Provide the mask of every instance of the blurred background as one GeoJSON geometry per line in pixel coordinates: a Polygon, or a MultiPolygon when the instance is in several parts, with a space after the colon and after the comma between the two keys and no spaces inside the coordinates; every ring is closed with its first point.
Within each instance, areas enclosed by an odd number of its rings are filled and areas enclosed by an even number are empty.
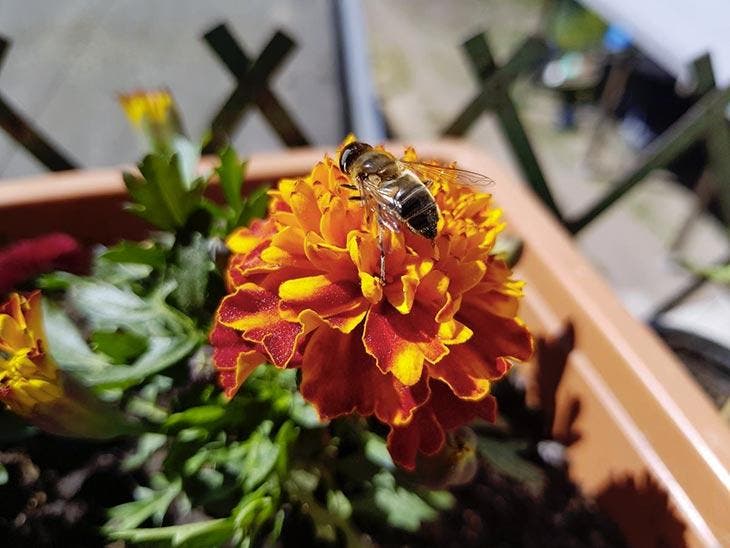
{"type": "Polygon", "coordinates": [[[726,38],[730,7],[726,0],[704,0],[701,10],[685,2],[643,2],[640,7],[623,0],[462,0],[458,2],[366,0],[192,1],[139,2],[4,0],[0,8],[0,179],[18,178],[62,169],[117,165],[136,161],[142,148],[117,105],[118,93],[162,87],[172,90],[190,135],[212,134],[211,148],[229,139],[242,154],[307,145],[334,147],[352,129],[364,140],[425,141],[448,134],[463,137],[508,165],[514,176],[537,191],[632,312],[651,325],[674,348],[716,401],[730,416],[730,270],[717,268],[730,260],[727,223],[730,210],[730,135],[727,123],[730,45],[726,38]]]}

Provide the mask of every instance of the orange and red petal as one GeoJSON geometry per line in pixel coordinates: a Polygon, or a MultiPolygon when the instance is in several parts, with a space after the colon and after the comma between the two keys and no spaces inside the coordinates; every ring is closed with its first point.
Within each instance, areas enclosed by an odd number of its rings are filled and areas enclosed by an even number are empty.
{"type": "Polygon", "coordinates": [[[275,292],[251,283],[247,283],[238,288],[236,292],[224,298],[217,312],[217,320],[225,326],[241,331],[245,340],[260,343],[271,361],[279,367],[286,367],[294,355],[299,339],[303,332],[302,326],[297,323],[288,322],[280,318],[278,311],[279,298],[275,292]]]}
{"type": "Polygon", "coordinates": [[[357,273],[357,269],[353,263],[346,248],[337,246],[330,243],[325,240],[318,234],[314,232],[310,232],[306,234],[304,242],[304,252],[312,267],[336,277],[345,277],[354,278],[357,273]]]}
{"type": "Polygon", "coordinates": [[[301,321],[301,314],[305,311],[312,311],[321,319],[329,325],[345,333],[350,333],[363,320],[369,306],[368,301],[362,296],[359,285],[355,282],[347,279],[333,280],[324,275],[315,275],[285,281],[279,286],[278,295],[281,300],[279,307],[279,312],[282,318],[292,322],[301,321]]]}
{"type": "Polygon", "coordinates": [[[456,317],[460,321],[466,325],[474,328],[477,333],[489,334],[489,336],[476,336],[464,344],[471,345],[475,353],[486,361],[494,361],[500,358],[511,358],[522,361],[529,359],[533,350],[533,340],[527,328],[519,318],[506,317],[498,316],[492,313],[490,303],[482,297],[465,299],[456,317]]]}
{"type": "Polygon", "coordinates": [[[394,462],[403,468],[411,471],[415,468],[418,452],[429,455],[433,454],[442,448],[445,441],[445,434],[431,409],[427,409],[418,410],[412,420],[408,425],[400,427],[392,427],[387,439],[387,445],[391,456],[394,462]]]}
{"type": "Polygon", "coordinates": [[[363,340],[367,352],[375,358],[378,367],[383,373],[390,372],[405,385],[415,384],[421,377],[424,359],[435,364],[448,353],[448,348],[443,344],[438,336],[439,324],[435,321],[434,316],[427,308],[416,301],[409,315],[401,314],[386,301],[370,308],[365,322],[363,340]]]}
{"type": "Polygon", "coordinates": [[[268,240],[276,231],[274,223],[269,220],[254,219],[249,227],[242,227],[237,229],[226,238],[226,244],[232,253],[246,255],[249,253],[263,241],[268,240]]]}
{"type": "Polygon", "coordinates": [[[213,361],[218,372],[219,383],[225,392],[226,396],[231,397],[235,394],[246,379],[259,365],[265,361],[265,357],[250,343],[241,338],[241,333],[220,323],[216,323],[209,337],[210,342],[213,347],[213,361]]]}
{"type": "Polygon", "coordinates": [[[361,327],[349,335],[325,326],[320,326],[311,335],[307,343],[302,360],[302,378],[300,390],[304,398],[313,404],[323,420],[353,413],[365,416],[374,415],[381,421],[388,424],[404,424],[410,420],[415,409],[429,397],[429,390],[425,376],[413,386],[407,387],[398,382],[392,375],[383,373],[376,367],[373,358],[365,353],[361,341],[361,327]]]}
{"type": "Polygon", "coordinates": [[[497,409],[496,401],[490,394],[477,401],[464,400],[455,396],[447,385],[437,380],[430,380],[431,395],[428,401],[417,409],[411,422],[407,425],[392,427],[387,440],[390,453],[394,461],[404,468],[411,470],[415,467],[417,454],[422,453],[428,455],[434,454],[442,448],[445,441],[445,433],[467,424],[478,418],[491,422],[495,421],[497,409]]]}
{"type": "Polygon", "coordinates": [[[429,373],[430,377],[441,380],[448,385],[455,395],[461,398],[472,400],[479,399],[489,393],[491,382],[503,376],[509,370],[509,363],[504,358],[490,359],[484,359],[478,352],[476,346],[468,343],[451,346],[449,355],[438,363],[429,366],[429,373]]]}

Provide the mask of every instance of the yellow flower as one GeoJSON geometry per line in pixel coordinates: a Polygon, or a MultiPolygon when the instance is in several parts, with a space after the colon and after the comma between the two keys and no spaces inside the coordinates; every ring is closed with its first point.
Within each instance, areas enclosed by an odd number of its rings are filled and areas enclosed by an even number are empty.
{"type": "Polygon", "coordinates": [[[27,416],[32,413],[37,404],[55,401],[62,396],[63,392],[60,386],[58,368],[45,351],[46,344],[40,316],[40,293],[36,292],[26,298],[14,293],[8,301],[0,306],[0,399],[11,410],[18,415],[27,416]]]}
{"type": "Polygon", "coordinates": [[[138,91],[127,94],[120,94],[119,101],[129,121],[136,127],[142,129],[144,123],[158,124],[161,125],[167,123],[170,117],[173,106],[173,102],[171,94],[166,90],[153,90],[149,91],[138,91]]]}
{"type": "Polygon", "coordinates": [[[132,427],[117,410],[105,404],[63,372],[48,353],[47,344],[42,321],[41,292],[35,292],[26,297],[13,293],[6,302],[0,304],[0,401],[11,411],[42,429],[54,434],[78,437],[107,438],[129,432],[132,427]]]}
{"type": "MultiPolygon", "coordinates": [[[[266,360],[279,367],[301,367],[301,392],[325,419],[351,413],[372,415],[392,428],[387,442],[393,458],[406,468],[414,468],[417,453],[434,454],[443,446],[446,434],[476,417],[494,421],[497,405],[489,394],[491,382],[505,375],[513,359],[527,359],[532,351],[531,336],[516,315],[523,284],[510,279],[511,272],[501,259],[490,254],[502,227],[499,210],[491,209],[491,197],[455,184],[448,171],[430,187],[441,213],[434,243],[406,229],[388,235],[385,284],[379,280],[379,254],[377,228],[345,185],[351,182],[332,159],[325,157],[306,178],[283,179],[272,194],[268,218],[229,236],[228,244],[233,253],[227,273],[230,293],[220,304],[211,338],[222,385],[231,396],[256,366],[266,360]]],[[[415,159],[415,152],[408,150],[406,159],[415,159]]]]}
{"type": "Polygon", "coordinates": [[[131,124],[148,138],[155,150],[167,150],[173,138],[183,133],[182,126],[172,95],[168,90],[142,90],[119,95],[118,100],[131,124]]]}

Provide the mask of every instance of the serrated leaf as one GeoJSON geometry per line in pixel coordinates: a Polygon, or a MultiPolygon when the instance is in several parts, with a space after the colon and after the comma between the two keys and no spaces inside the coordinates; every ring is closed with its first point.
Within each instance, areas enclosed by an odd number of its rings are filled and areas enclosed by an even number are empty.
{"type": "Polygon", "coordinates": [[[521,454],[527,447],[527,442],[521,440],[481,437],[478,442],[479,451],[494,469],[517,480],[532,491],[536,493],[540,491],[544,485],[545,477],[541,469],[532,463],[524,459],[521,454]]]}
{"type": "Polygon", "coordinates": [[[176,496],[181,492],[182,482],[178,479],[159,490],[146,490],[147,497],[111,508],[108,513],[110,517],[109,521],[101,528],[105,533],[111,536],[117,531],[122,531],[135,528],[149,518],[156,516],[161,519],[176,496]]]}
{"type": "Polygon", "coordinates": [[[113,365],[91,377],[87,382],[100,388],[109,388],[116,387],[125,388],[138,384],[146,378],[176,363],[192,353],[198,343],[197,339],[188,335],[182,335],[170,336],[153,336],[148,339],[148,350],[137,360],[129,366],[119,365],[113,365]]]}
{"type": "Polygon", "coordinates": [[[325,425],[320,419],[316,409],[303,398],[299,392],[295,392],[290,399],[289,404],[290,407],[289,412],[292,419],[298,424],[306,428],[311,429],[325,425]]]}
{"type": "Polygon", "coordinates": [[[374,435],[370,435],[366,441],[365,450],[365,457],[371,462],[385,469],[391,470],[395,467],[391,457],[384,440],[374,435]]]}
{"type": "Polygon", "coordinates": [[[209,405],[189,408],[184,411],[170,415],[163,425],[164,428],[171,430],[178,427],[201,426],[208,426],[220,420],[225,414],[225,409],[219,406],[209,405]]]}
{"type": "Polygon", "coordinates": [[[136,294],[128,287],[119,287],[101,280],[89,279],[79,279],[72,284],[67,294],[67,300],[71,307],[87,319],[92,330],[113,331],[120,328],[144,336],[152,335],[165,336],[171,332],[178,333],[182,332],[188,327],[181,317],[175,315],[164,302],[165,297],[174,289],[174,284],[169,284],[160,288],[153,294],[143,298],[136,294]]]}
{"type": "Polygon", "coordinates": [[[141,177],[128,173],[124,173],[124,181],[132,201],[131,210],[154,225],[165,230],[172,230],[182,227],[193,210],[199,206],[204,188],[204,180],[200,177],[194,178],[195,169],[190,166],[190,151],[173,154],[171,158],[164,154],[148,154],[139,165],[141,177]]]}
{"type": "Polygon", "coordinates": [[[125,364],[137,358],[147,350],[147,339],[136,334],[121,330],[116,331],[97,331],[92,333],[91,340],[92,349],[109,357],[114,364],[125,364]]]}
{"type": "Polygon", "coordinates": [[[244,468],[245,472],[243,484],[245,490],[251,490],[263,482],[275,467],[279,453],[279,447],[268,438],[262,435],[255,435],[249,441],[250,444],[244,462],[244,468]]]}
{"type": "Polygon", "coordinates": [[[327,492],[327,508],[329,512],[345,520],[349,519],[352,513],[352,506],[350,502],[343,492],[338,490],[336,490],[327,492]]]}
{"type": "Polygon", "coordinates": [[[215,265],[211,259],[208,248],[208,242],[201,233],[197,232],[192,235],[189,245],[177,247],[175,264],[171,266],[169,278],[175,282],[176,288],[172,294],[173,300],[179,309],[189,313],[198,310],[204,306],[207,292],[209,273],[215,269],[215,265]]]}
{"type": "Polygon", "coordinates": [[[66,313],[57,306],[44,299],[43,304],[43,310],[44,328],[48,342],[50,353],[56,362],[65,370],[84,380],[89,376],[100,372],[107,368],[110,364],[107,360],[96,354],[90,349],[77,327],[68,317],[66,313]]]}
{"type": "Polygon", "coordinates": [[[202,183],[202,179],[197,176],[200,159],[201,147],[178,133],[172,140],[172,149],[177,160],[179,169],[182,176],[183,184],[187,190],[194,190],[196,185],[202,183]]]}
{"type": "Polygon", "coordinates": [[[156,268],[162,268],[165,264],[166,254],[165,250],[152,243],[146,242],[139,243],[124,241],[108,249],[101,254],[100,258],[104,260],[119,263],[126,263],[147,265],[156,268]]]}
{"type": "Polygon", "coordinates": [[[58,291],[62,291],[67,289],[72,281],[77,277],[72,274],[61,271],[42,274],[36,281],[38,287],[45,292],[58,291]]]}
{"type": "Polygon", "coordinates": [[[122,462],[122,470],[127,472],[141,468],[153,454],[164,446],[167,441],[167,436],[156,433],[145,433],[138,438],[136,450],[125,458],[122,462]]]}
{"type": "Polygon", "coordinates": [[[268,192],[268,187],[262,186],[253,191],[247,198],[243,208],[236,222],[236,226],[246,226],[255,218],[261,218],[265,216],[267,209],[269,199],[268,192]]]}
{"type": "Polygon", "coordinates": [[[124,540],[134,543],[152,543],[156,546],[167,546],[179,548],[217,548],[224,545],[233,534],[233,520],[229,518],[222,518],[213,520],[166,527],[141,529],[120,530],[107,534],[113,540],[124,540]]]}
{"type": "MultiPolygon", "coordinates": [[[[105,259],[102,255],[94,262],[93,277],[106,282],[112,285],[125,285],[148,278],[153,270],[152,266],[146,264],[130,263],[120,263],[105,259]]],[[[69,285],[77,282],[80,278],[74,276],[70,281],[69,285]]]]}
{"type": "Polygon", "coordinates": [[[234,149],[228,146],[219,154],[220,164],[216,169],[222,192],[227,203],[233,211],[237,218],[240,214],[244,203],[241,193],[246,163],[241,163],[234,149]]]}
{"type": "Polygon", "coordinates": [[[95,283],[80,279],[68,291],[69,300],[88,321],[93,329],[111,331],[122,329],[146,341],[146,350],[129,365],[118,365],[102,355],[92,351],[75,325],[62,310],[44,301],[44,321],[51,354],[62,368],[72,373],[86,384],[100,389],[123,388],[137,384],[146,378],[179,361],[192,352],[198,344],[197,336],[182,321],[172,314],[159,296],[147,301],[131,292],[100,282],[95,283]]]}
{"type": "Polygon", "coordinates": [[[377,507],[387,514],[387,522],[392,526],[412,532],[416,532],[420,527],[422,522],[433,520],[437,515],[437,511],[427,504],[419,497],[413,493],[403,488],[399,487],[394,490],[384,489],[378,489],[375,494],[375,502],[377,507]]]}

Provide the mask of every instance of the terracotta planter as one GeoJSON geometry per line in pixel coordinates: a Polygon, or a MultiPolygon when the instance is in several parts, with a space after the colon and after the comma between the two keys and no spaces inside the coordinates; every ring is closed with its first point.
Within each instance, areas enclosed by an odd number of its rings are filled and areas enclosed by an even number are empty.
{"type": "MultiPolygon", "coordinates": [[[[446,161],[456,160],[460,166],[488,174],[498,181],[493,193],[504,211],[511,231],[523,239],[526,248],[519,266],[519,275],[528,282],[522,315],[537,335],[550,337],[560,332],[569,319],[575,326],[576,344],[557,395],[556,429],[572,423],[571,429],[581,437],[569,449],[571,475],[588,494],[599,497],[634,542],[654,546],[659,538],[671,545],[730,546],[730,430],[683,367],[649,329],[629,315],[597,273],[580,254],[567,235],[531,194],[481,151],[455,140],[417,145],[420,155],[446,161]],[[577,419],[571,421],[578,404],[577,419]]],[[[121,210],[124,192],[119,169],[56,174],[0,184],[0,239],[14,239],[62,229],[87,242],[111,242],[122,237],[141,237],[146,226],[121,210]]],[[[325,151],[304,149],[251,157],[248,175],[250,185],[306,173],[325,151]]]]}

